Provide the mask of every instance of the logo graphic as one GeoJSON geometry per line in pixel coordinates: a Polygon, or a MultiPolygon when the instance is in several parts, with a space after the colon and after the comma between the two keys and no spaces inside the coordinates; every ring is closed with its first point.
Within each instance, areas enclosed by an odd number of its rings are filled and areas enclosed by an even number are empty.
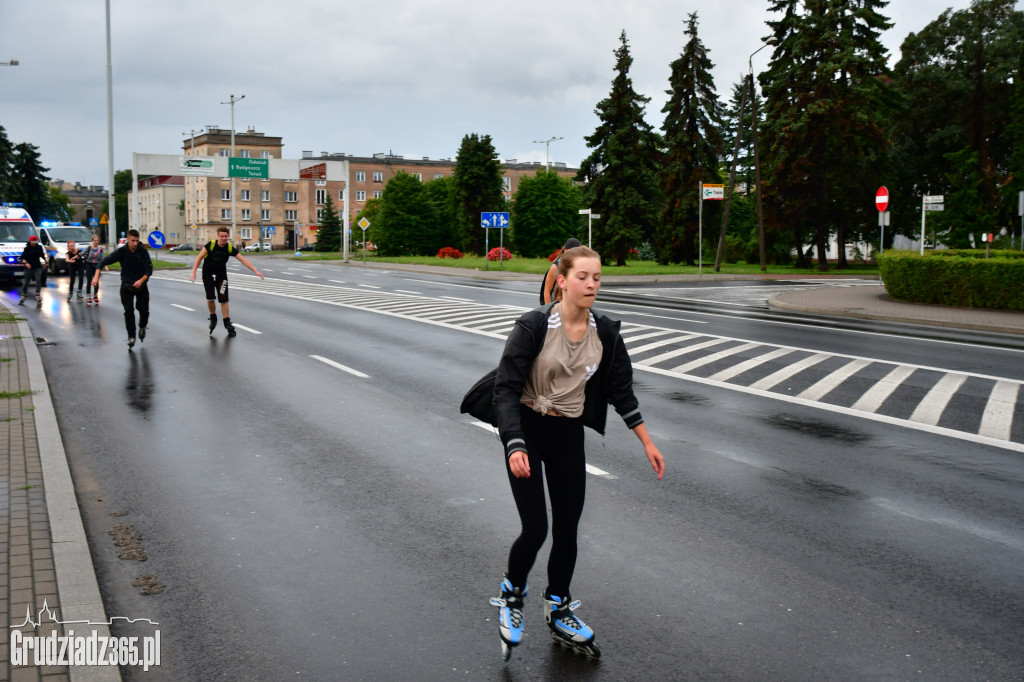
{"type": "Polygon", "coordinates": [[[145,672],[151,667],[160,665],[160,629],[155,629],[153,636],[135,637],[100,636],[93,630],[87,635],[76,635],[74,629],[66,628],[67,634],[60,637],[55,629],[45,636],[29,635],[22,632],[20,628],[40,628],[47,624],[93,626],[112,626],[115,622],[134,623],[143,622],[157,627],[159,623],[143,618],[111,617],[107,622],[94,622],[86,620],[63,621],[57,618],[55,610],[45,601],[33,619],[31,607],[26,607],[25,619],[20,623],[10,625],[10,661],[13,666],[142,666],[145,672]]]}

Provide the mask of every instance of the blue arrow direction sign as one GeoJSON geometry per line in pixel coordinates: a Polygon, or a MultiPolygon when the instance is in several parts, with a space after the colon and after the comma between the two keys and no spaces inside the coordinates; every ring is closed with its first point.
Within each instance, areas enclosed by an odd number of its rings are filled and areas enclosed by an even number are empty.
{"type": "Polygon", "coordinates": [[[505,228],[509,226],[509,212],[481,212],[481,227],[490,228],[505,228]]]}
{"type": "Polygon", "coordinates": [[[158,249],[163,247],[166,242],[164,234],[157,230],[150,232],[148,238],[148,242],[151,247],[158,249]]]}

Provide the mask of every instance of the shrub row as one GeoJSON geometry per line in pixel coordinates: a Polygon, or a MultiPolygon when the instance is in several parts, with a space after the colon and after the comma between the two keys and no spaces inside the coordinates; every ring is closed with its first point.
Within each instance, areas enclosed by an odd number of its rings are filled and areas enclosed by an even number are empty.
{"type": "Polygon", "coordinates": [[[1018,251],[993,251],[987,259],[983,250],[928,251],[924,256],[912,251],[887,251],[878,258],[880,274],[889,295],[896,299],[914,302],[956,306],[1008,310],[1024,310],[1024,254],[1018,251]]]}

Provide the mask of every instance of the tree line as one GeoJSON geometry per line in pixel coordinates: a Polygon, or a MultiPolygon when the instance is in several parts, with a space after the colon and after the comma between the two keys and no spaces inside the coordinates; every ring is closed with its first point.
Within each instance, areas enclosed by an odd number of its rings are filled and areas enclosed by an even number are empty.
{"type": "MultiPolygon", "coordinates": [[[[504,207],[499,161],[488,136],[466,135],[459,150],[454,177],[423,183],[401,173],[390,180],[380,200],[369,202],[363,213],[372,220],[371,236],[383,255],[427,254],[452,245],[470,253],[482,253],[481,211],[511,210],[512,224],[506,243],[525,256],[547,255],[569,236],[587,237],[578,209],[584,205],[603,217],[593,223],[593,245],[606,263],[626,264],[627,256],[645,245],[659,262],[695,264],[700,248],[730,260],[788,262],[828,269],[828,242],[889,247],[895,235],[919,236],[923,195],[945,195],[945,211],[929,214],[928,225],[941,243],[956,248],[975,246],[981,233],[1015,232],[1019,191],[1024,190],[1024,17],[1011,0],[976,0],[966,10],[946,10],[920,31],[906,36],[894,68],[879,36],[893,25],[883,13],[886,0],[772,0],[765,44],[772,50],[767,69],[731,84],[729,102],[718,98],[710,52],[699,37],[697,12],[687,16],[682,54],[672,62],[661,128],[656,131],[644,117],[650,99],[635,92],[629,73],[633,61],[625,31],[620,34],[610,92],[594,108],[600,124],[585,140],[592,153],[581,162],[576,186],[544,171],[522,180],[510,206],[504,207]],[[699,183],[727,184],[728,229],[719,233],[726,202],[704,202],[704,244],[698,244],[699,183]],[[892,221],[882,245],[874,194],[880,185],[890,188],[892,221]],[[758,231],[757,202],[761,202],[763,233],[758,231]]],[[[845,248],[840,248],[837,268],[847,267],[845,248]]]]}

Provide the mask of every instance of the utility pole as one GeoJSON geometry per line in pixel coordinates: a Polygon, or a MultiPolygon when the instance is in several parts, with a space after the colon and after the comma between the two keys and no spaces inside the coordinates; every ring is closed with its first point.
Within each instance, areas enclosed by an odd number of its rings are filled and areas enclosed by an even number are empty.
{"type": "MultiPolygon", "coordinates": [[[[232,222],[230,236],[230,240],[234,243],[237,220],[236,221],[236,214],[235,177],[230,177],[231,209],[231,218],[232,222]]],[[[235,157],[235,136],[234,113],[234,104],[239,101],[245,98],[244,94],[236,98],[232,93],[228,102],[222,102],[222,104],[230,104],[231,114],[231,146],[230,153],[231,157],[235,157]]]]}

